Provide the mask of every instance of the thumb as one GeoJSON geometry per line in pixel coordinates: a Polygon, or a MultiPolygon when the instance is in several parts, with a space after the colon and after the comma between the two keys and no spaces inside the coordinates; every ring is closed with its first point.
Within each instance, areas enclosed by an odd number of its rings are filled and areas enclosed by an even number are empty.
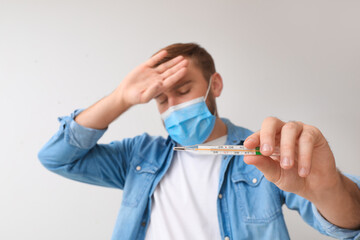
{"type": "Polygon", "coordinates": [[[274,160],[270,157],[264,156],[244,156],[244,162],[247,164],[253,165],[264,174],[265,178],[270,181],[274,183],[278,181],[280,179],[281,173],[281,168],[279,162],[274,160]]]}

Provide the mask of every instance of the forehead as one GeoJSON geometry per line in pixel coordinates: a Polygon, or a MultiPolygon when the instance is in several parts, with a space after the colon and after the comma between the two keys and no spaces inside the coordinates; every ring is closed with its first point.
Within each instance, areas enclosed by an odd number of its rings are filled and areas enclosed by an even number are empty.
{"type": "Polygon", "coordinates": [[[190,61],[189,62],[185,76],[181,79],[179,81],[176,85],[179,85],[190,80],[196,82],[200,81],[199,82],[203,81],[206,82],[201,70],[195,63],[193,59],[189,58],[186,58],[190,61]]]}

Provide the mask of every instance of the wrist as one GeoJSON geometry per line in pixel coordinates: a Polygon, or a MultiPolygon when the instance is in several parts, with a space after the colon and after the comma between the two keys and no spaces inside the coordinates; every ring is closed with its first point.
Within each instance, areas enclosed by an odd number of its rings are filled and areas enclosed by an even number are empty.
{"type": "MultiPolygon", "coordinates": [[[[317,206],[321,206],[326,205],[330,202],[336,202],[336,199],[341,196],[344,196],[344,192],[346,192],[346,189],[344,180],[344,176],[337,170],[335,174],[323,185],[326,187],[319,186],[316,190],[311,192],[307,198],[306,196],[306,198],[317,206]]],[[[323,179],[324,182],[327,179],[323,179]]]]}
{"type": "Polygon", "coordinates": [[[345,176],[338,172],[339,178],[336,185],[330,190],[324,191],[320,191],[314,195],[312,199],[309,199],[316,207],[319,212],[326,220],[339,227],[350,229],[359,229],[360,225],[360,190],[356,183],[355,183],[345,176]]]}
{"type": "Polygon", "coordinates": [[[122,84],[120,84],[109,96],[118,108],[119,109],[121,109],[121,112],[124,112],[133,106],[133,104],[132,104],[127,101],[126,102],[125,91],[126,91],[122,84]]]}

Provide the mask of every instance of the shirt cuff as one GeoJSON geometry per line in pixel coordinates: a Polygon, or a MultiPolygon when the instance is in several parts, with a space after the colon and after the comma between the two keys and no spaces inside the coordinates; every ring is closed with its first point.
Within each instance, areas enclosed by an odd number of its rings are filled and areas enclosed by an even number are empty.
{"type": "Polygon", "coordinates": [[[106,132],[107,128],[99,130],[99,129],[88,128],[83,126],[79,124],[74,120],[76,116],[80,114],[84,109],[76,109],[70,116],[60,117],[59,116],[59,120],[65,132],[65,138],[68,143],[76,147],[84,149],[89,149],[95,146],[97,142],[102,136],[106,132]]]}
{"type": "MultiPolygon", "coordinates": [[[[360,240],[360,229],[358,230],[353,230],[341,228],[333,224],[328,221],[321,215],[313,203],[312,205],[312,209],[315,217],[319,223],[322,227],[323,230],[330,236],[340,239],[353,239],[360,240]]],[[[348,178],[355,182],[358,186],[360,189],[360,182],[359,178],[351,175],[345,174],[348,178]]]]}

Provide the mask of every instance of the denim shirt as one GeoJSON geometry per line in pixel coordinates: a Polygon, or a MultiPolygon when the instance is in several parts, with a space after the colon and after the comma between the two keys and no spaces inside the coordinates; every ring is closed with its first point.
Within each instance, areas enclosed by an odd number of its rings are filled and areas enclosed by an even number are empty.
{"type": "MultiPolygon", "coordinates": [[[[56,134],[43,146],[38,155],[41,162],[47,169],[68,178],[86,183],[115,188],[123,189],[123,198],[112,236],[113,240],[125,240],[144,239],[150,218],[151,204],[151,197],[157,185],[169,168],[173,157],[173,149],[175,142],[170,138],[154,137],[147,134],[112,142],[108,144],[97,144],[98,139],[103,135],[106,130],[97,130],[84,127],[76,123],[73,118],[82,111],[77,110],[69,116],[59,118],[60,128],[56,134]]],[[[264,177],[262,173],[253,166],[245,164],[242,156],[223,156],[221,165],[218,192],[217,209],[219,226],[222,239],[290,239],[284,220],[281,205],[286,204],[288,208],[296,210],[307,223],[323,234],[342,239],[360,239],[360,230],[349,230],[340,228],[332,224],[323,218],[312,203],[305,199],[292,193],[282,191],[264,177]]],[[[222,119],[227,126],[228,136],[226,144],[236,145],[245,140],[252,132],[244,128],[235,126],[228,119],[222,119]]],[[[360,187],[360,177],[346,175],[351,179],[360,187]]]]}

